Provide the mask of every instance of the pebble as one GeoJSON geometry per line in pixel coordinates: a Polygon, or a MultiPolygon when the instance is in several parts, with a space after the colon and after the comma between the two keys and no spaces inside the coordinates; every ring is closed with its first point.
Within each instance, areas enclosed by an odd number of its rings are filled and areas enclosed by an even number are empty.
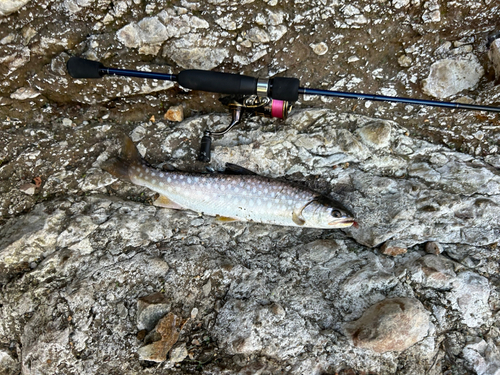
{"type": "Polygon", "coordinates": [[[270,38],[269,34],[264,30],[258,27],[253,27],[255,28],[250,29],[247,34],[246,36],[251,42],[258,43],[269,43],[271,39],[270,38]]]}
{"type": "Polygon", "coordinates": [[[361,348],[370,349],[378,353],[383,353],[391,351],[403,351],[420,341],[427,335],[430,325],[429,314],[420,301],[412,298],[394,298],[384,300],[372,306],[365,311],[360,319],[346,324],[345,328],[354,345],[361,348]]]}
{"type": "Polygon", "coordinates": [[[38,97],[41,93],[29,87],[23,87],[18,89],[10,95],[11,99],[21,100],[32,99],[38,97]]]}
{"type": "Polygon", "coordinates": [[[326,54],[328,51],[328,47],[325,42],[321,42],[317,44],[310,44],[310,46],[315,54],[320,55],[320,56],[326,54]]]}
{"type": "Polygon", "coordinates": [[[183,121],[184,117],[183,107],[184,106],[181,105],[177,106],[173,106],[168,109],[164,116],[164,119],[170,121],[176,122],[180,122],[183,121]]]}
{"type": "Polygon", "coordinates": [[[406,55],[402,55],[398,58],[398,62],[400,66],[405,67],[410,67],[412,63],[412,58],[406,55]]]}
{"type": "Polygon", "coordinates": [[[137,326],[139,330],[145,329],[151,331],[156,325],[159,319],[165,315],[170,309],[170,305],[165,297],[162,293],[157,292],[148,296],[139,298],[137,305],[137,326]]]}

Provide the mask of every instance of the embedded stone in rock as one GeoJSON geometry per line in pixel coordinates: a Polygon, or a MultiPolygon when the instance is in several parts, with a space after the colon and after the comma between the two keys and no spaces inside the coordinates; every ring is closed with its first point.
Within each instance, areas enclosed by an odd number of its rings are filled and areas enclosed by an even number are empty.
{"type": "Polygon", "coordinates": [[[173,106],[168,109],[164,116],[164,119],[170,121],[179,122],[183,121],[184,117],[183,108],[180,104],[179,106],[173,106]]]}
{"type": "Polygon", "coordinates": [[[495,75],[496,79],[500,79],[500,39],[497,39],[492,42],[488,55],[493,65],[495,71],[495,75]]]}
{"type": "Polygon", "coordinates": [[[388,241],[384,243],[380,249],[380,252],[385,255],[395,256],[403,254],[407,252],[407,250],[406,246],[402,243],[398,241],[388,241]]]}
{"type": "Polygon", "coordinates": [[[444,59],[436,62],[431,66],[429,76],[423,82],[423,91],[429,95],[440,99],[450,97],[464,90],[473,88],[484,74],[484,70],[477,57],[471,53],[463,57],[456,59],[444,59]]]}
{"type": "Polygon", "coordinates": [[[372,350],[379,353],[391,351],[402,351],[410,347],[424,338],[427,334],[430,327],[429,314],[419,300],[408,298],[395,298],[384,300],[372,306],[364,312],[361,318],[356,321],[345,324],[345,330],[355,346],[372,350]]]}
{"type": "Polygon", "coordinates": [[[437,255],[443,252],[443,247],[440,243],[433,241],[429,242],[428,241],[425,245],[425,251],[430,254],[435,254],[437,255]]]}
{"type": "Polygon", "coordinates": [[[160,318],[164,316],[170,309],[170,305],[167,300],[163,294],[158,292],[148,296],[139,298],[137,305],[137,326],[139,330],[145,329],[151,331],[155,326],[160,318]]]}
{"type": "Polygon", "coordinates": [[[377,148],[386,147],[389,145],[391,136],[391,126],[388,122],[382,121],[376,121],[369,123],[357,131],[363,142],[369,146],[377,148]]]}
{"type": "Polygon", "coordinates": [[[139,348],[138,353],[141,360],[144,360],[156,362],[164,362],[168,353],[173,346],[178,340],[182,326],[182,319],[174,314],[170,313],[159,321],[155,329],[157,333],[161,336],[160,340],[146,346],[139,348]]]}
{"type": "Polygon", "coordinates": [[[11,14],[19,10],[25,5],[31,1],[29,0],[5,0],[7,1],[2,0],[1,2],[0,0],[0,16],[6,16],[11,14]]]}

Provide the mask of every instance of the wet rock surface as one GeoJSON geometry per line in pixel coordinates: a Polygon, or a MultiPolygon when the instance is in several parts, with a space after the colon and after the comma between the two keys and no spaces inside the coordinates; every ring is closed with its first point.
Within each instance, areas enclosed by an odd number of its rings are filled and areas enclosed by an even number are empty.
{"type": "Polygon", "coordinates": [[[497,115],[342,99],[301,97],[287,121],[247,118],[244,125],[213,141],[212,167],[220,171],[228,161],[267,176],[298,182],[344,202],[356,215],[360,227],[330,231],[275,227],[249,223],[222,223],[197,213],[155,208],[153,192],[116,179],[100,169],[102,163],[118,153],[120,134],[129,134],[146,160],[156,168],[205,171],[206,165],[195,161],[204,129],[221,130],[230,122],[216,94],[185,91],[171,83],[110,76],[95,80],[74,80],[66,74],[65,62],[75,54],[119,68],[172,73],[191,67],[261,76],[294,76],[306,87],[420,98],[431,96],[470,103],[499,105],[497,3],[489,0],[482,3],[400,0],[381,2],[309,1],[175,2],[171,1],[5,1],[0,4],[0,282],[0,368],[7,374],[183,373],[340,374],[370,373],[385,374],[494,374],[499,365],[499,294],[500,183],[498,145],[500,138],[497,115]]]}

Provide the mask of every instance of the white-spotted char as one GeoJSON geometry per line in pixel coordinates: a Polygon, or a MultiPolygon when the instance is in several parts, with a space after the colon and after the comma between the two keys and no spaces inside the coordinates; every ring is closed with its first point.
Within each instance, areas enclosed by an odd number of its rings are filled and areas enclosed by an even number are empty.
{"type": "Polygon", "coordinates": [[[356,224],[353,216],[342,204],[309,189],[279,180],[256,175],[203,174],[180,172],[167,172],[156,170],[144,164],[131,140],[127,136],[123,150],[123,157],[109,161],[102,167],[112,174],[140,186],[144,186],[160,194],[154,205],[178,209],[187,209],[207,215],[216,216],[222,221],[240,220],[279,225],[318,228],[342,228],[356,224]]]}

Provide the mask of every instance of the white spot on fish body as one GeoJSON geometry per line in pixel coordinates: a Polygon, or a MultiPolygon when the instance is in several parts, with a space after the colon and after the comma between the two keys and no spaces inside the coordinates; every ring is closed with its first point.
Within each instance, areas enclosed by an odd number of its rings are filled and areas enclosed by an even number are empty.
{"type": "Polygon", "coordinates": [[[168,177],[167,180],[168,184],[169,183],[172,181],[171,177],[168,177]]]}

